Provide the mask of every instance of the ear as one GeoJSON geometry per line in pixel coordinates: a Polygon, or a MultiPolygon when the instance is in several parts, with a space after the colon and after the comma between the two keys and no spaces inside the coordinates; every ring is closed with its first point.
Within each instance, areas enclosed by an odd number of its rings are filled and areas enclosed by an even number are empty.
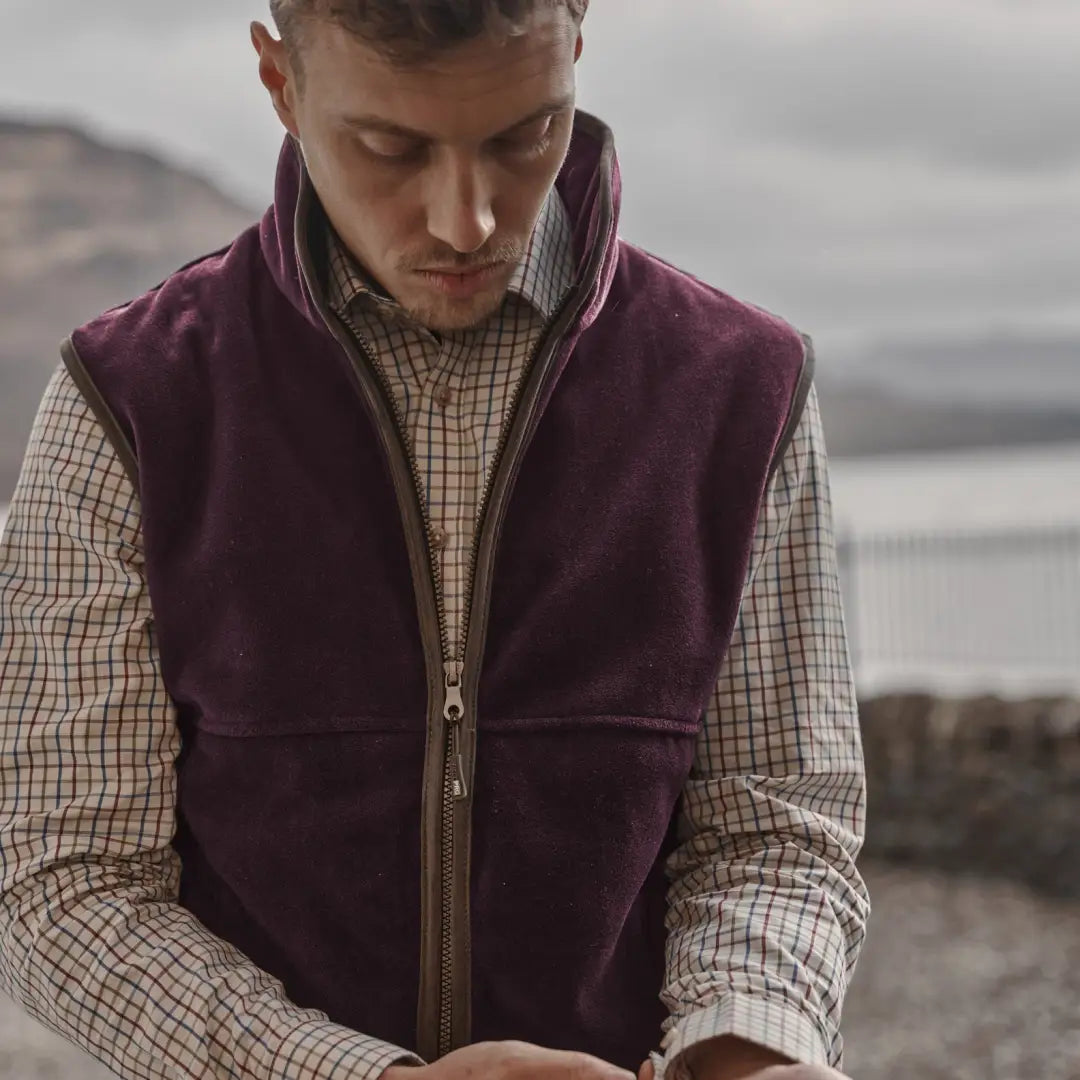
{"type": "Polygon", "coordinates": [[[250,28],[251,40],[259,59],[258,66],[260,80],[270,95],[273,106],[284,127],[295,137],[300,138],[296,118],[296,91],[297,83],[286,48],[283,42],[274,38],[265,25],[252,21],[250,28]]]}
{"type": "Polygon", "coordinates": [[[579,31],[575,47],[575,64],[580,58],[583,51],[583,38],[581,32],[579,31]]]}

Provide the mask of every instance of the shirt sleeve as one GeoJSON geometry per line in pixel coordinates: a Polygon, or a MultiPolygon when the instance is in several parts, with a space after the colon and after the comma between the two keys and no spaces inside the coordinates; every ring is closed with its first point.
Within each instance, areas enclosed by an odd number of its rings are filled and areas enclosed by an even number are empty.
{"type": "Polygon", "coordinates": [[[669,859],[667,970],[662,998],[669,1011],[660,1053],[653,1057],[660,1080],[684,1075],[679,1055],[697,1043],[721,1035],[734,1035],[801,1062],[842,1067],[841,1005],[865,936],[870,909],[868,893],[854,862],[865,836],[866,785],[856,698],[842,612],[825,449],[816,389],[812,386],[794,438],[774,472],[758,522],[748,578],[734,634],[706,713],[679,811],[679,845],[669,859]]]}
{"type": "Polygon", "coordinates": [[[288,1078],[292,1080],[373,1080],[391,1063],[423,1064],[412,1053],[330,1022],[325,1014],[289,1003],[280,983],[209,931],[178,903],[180,866],[173,848],[179,734],[172,704],[162,682],[145,579],[137,496],[105,435],[63,367],[46,389],[0,546],[0,986],[49,1028],[81,1047],[124,1078],[288,1078]]]}

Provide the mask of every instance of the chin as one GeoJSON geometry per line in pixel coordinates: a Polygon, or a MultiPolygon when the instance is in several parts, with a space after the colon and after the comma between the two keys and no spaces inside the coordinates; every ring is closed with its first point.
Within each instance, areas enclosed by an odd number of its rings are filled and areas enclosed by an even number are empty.
{"type": "Polygon", "coordinates": [[[442,298],[417,297],[415,301],[403,305],[411,317],[432,331],[438,333],[461,331],[479,327],[500,309],[506,294],[506,288],[501,288],[495,291],[473,297],[465,301],[455,301],[442,298]]]}

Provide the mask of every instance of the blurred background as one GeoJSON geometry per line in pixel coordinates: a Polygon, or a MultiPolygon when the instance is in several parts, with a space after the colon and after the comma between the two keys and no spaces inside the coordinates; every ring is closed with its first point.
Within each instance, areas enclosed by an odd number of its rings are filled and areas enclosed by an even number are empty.
{"type": "MultiPolygon", "coordinates": [[[[815,338],[848,625],[869,768],[870,822],[863,866],[875,902],[869,937],[845,1010],[846,1068],[855,1078],[1080,1078],[1080,297],[1080,1],[1065,0],[817,0],[803,5],[756,0],[592,0],[580,73],[580,104],[613,126],[624,171],[623,235],[731,293],[780,314],[815,338]]],[[[226,243],[268,203],[282,132],[258,81],[246,24],[269,18],[264,0],[188,0],[182,6],[126,0],[4,0],[5,63],[0,66],[0,523],[13,488],[36,406],[70,328],[146,289],[187,260],[226,243]]],[[[101,1076],[85,1058],[0,1001],[0,1080],[101,1076]]]]}

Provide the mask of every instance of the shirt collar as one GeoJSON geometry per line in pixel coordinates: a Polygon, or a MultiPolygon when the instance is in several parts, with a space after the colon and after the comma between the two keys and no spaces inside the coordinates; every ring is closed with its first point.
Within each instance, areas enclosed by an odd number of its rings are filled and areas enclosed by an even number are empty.
{"type": "MultiPolygon", "coordinates": [[[[507,290],[536,309],[545,319],[550,318],[565,293],[573,283],[574,271],[572,227],[568,213],[558,193],[553,187],[543,205],[529,242],[525,257],[515,269],[507,290]]],[[[328,297],[332,309],[342,314],[364,298],[391,312],[400,312],[399,306],[350,253],[332,226],[327,225],[329,266],[328,297]]]]}

